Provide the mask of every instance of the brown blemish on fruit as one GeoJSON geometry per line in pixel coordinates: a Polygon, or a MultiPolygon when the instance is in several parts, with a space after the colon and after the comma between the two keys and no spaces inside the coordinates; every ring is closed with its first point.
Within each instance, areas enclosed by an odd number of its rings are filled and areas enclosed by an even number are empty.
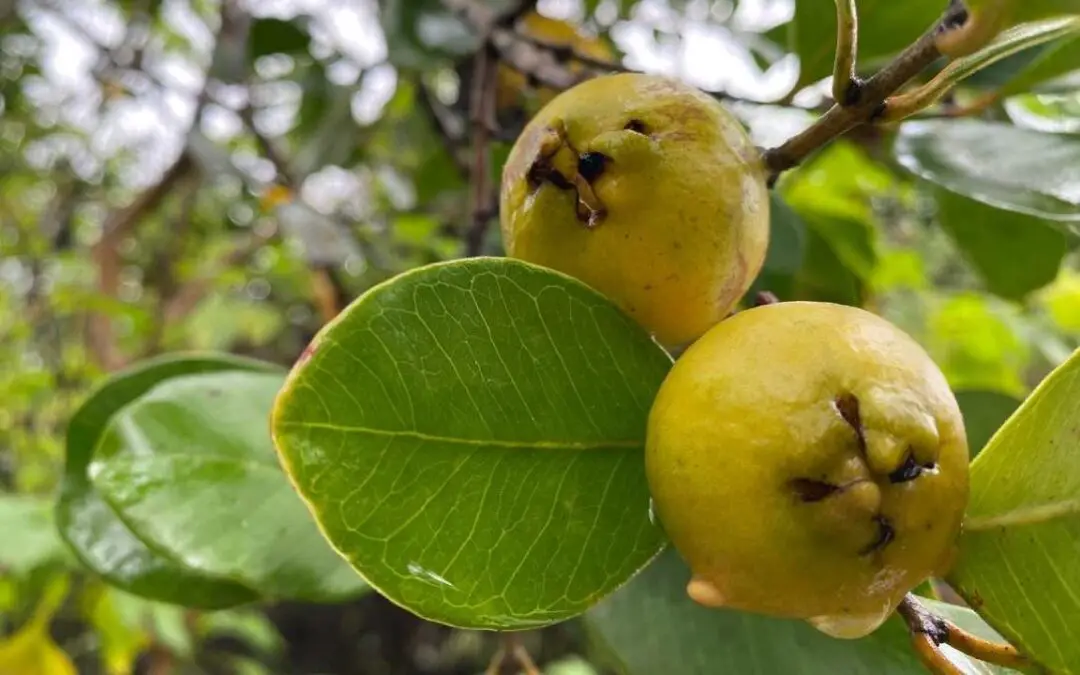
{"type": "Polygon", "coordinates": [[[800,500],[809,503],[819,502],[841,490],[840,486],[824,481],[802,478],[797,478],[790,481],[790,486],[800,500]]]}
{"type": "Polygon", "coordinates": [[[865,548],[859,554],[866,555],[872,554],[884,548],[895,539],[896,533],[894,528],[888,519],[880,515],[876,515],[873,519],[878,528],[877,535],[874,540],[865,548]]]}
{"type": "Polygon", "coordinates": [[[865,457],[867,448],[859,410],[859,401],[857,397],[850,393],[845,393],[836,397],[834,401],[834,406],[840,415],[844,420],[855,432],[860,451],[865,457]]]}

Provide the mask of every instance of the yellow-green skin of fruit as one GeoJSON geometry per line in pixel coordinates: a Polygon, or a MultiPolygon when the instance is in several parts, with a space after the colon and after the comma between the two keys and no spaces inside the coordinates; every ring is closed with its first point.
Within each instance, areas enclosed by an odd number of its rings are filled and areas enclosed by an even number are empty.
{"type": "Polygon", "coordinates": [[[514,145],[503,172],[500,215],[504,245],[508,255],[567,273],[605,294],[667,346],[676,347],[691,342],[724,317],[745,293],[762,266],[768,241],[768,192],[760,155],[737,120],[713,98],[683,83],[657,76],[629,73],[593,78],[557,96],[532,119],[514,145]],[[550,162],[568,180],[577,174],[577,158],[592,151],[609,157],[602,174],[590,184],[605,213],[592,228],[578,216],[578,192],[543,181],[530,181],[529,173],[557,129],[566,138],[550,162]]]}
{"type": "Polygon", "coordinates": [[[864,310],[825,303],[794,302],[768,305],[741,312],[710,330],[678,359],[659,391],[647,423],[646,470],[657,517],[694,573],[687,592],[700,603],[806,620],[836,637],[860,637],[878,628],[908,591],[930,576],[943,574],[951,564],[968,494],[968,451],[961,413],[945,378],[922,348],[894,325],[864,310]],[[904,482],[891,481],[911,453],[916,464],[934,467],[904,482]],[[883,521],[893,532],[892,540],[882,545],[883,521]]]}

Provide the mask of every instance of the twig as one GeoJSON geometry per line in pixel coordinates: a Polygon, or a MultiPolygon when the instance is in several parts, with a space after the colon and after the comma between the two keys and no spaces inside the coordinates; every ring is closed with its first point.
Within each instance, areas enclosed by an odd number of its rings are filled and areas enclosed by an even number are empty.
{"type": "Polygon", "coordinates": [[[781,173],[800,164],[805,158],[834,139],[856,126],[874,121],[884,113],[886,99],[924,70],[941,56],[934,40],[943,27],[955,23],[955,14],[963,9],[950,6],[941,19],[890,63],[860,86],[858,100],[847,106],[837,103],[807,129],[793,137],[780,146],[764,152],[764,161],[770,173],[770,183],[774,182],[781,173]]]}
{"type": "Polygon", "coordinates": [[[470,257],[479,255],[482,251],[488,224],[494,214],[493,189],[490,184],[489,147],[491,132],[495,123],[495,81],[498,62],[491,50],[484,48],[475,55],[472,86],[469,103],[473,155],[471,168],[472,208],[473,219],[465,239],[466,255],[470,257]]]}
{"type": "Polygon", "coordinates": [[[1045,23],[1040,31],[1032,31],[1028,25],[1002,33],[998,38],[974,54],[953,60],[944,69],[928,82],[917,88],[887,99],[884,121],[896,122],[916,113],[937,102],[960,81],[981,70],[1020,51],[1055,39],[1074,34],[1080,34],[1080,18],[1073,17],[1045,23]]]}
{"type": "Polygon", "coordinates": [[[485,671],[485,675],[499,675],[507,662],[516,663],[526,675],[541,675],[541,671],[536,665],[521,642],[517,633],[502,633],[502,643],[494,655],[485,671]]]}
{"type": "Polygon", "coordinates": [[[1032,664],[1011,645],[996,643],[977,637],[943,618],[933,614],[910,592],[897,608],[897,612],[906,623],[911,634],[913,645],[921,661],[936,675],[959,675],[963,672],[950,662],[939,649],[943,643],[963,653],[985,662],[1013,669],[1028,667],[1032,664]]]}
{"type": "Polygon", "coordinates": [[[861,83],[856,75],[856,66],[858,43],[858,20],[855,0],[835,0],[837,19],[837,38],[832,87],[833,99],[844,105],[852,105],[858,100],[861,83]]]}
{"type": "MultiPolygon", "coordinates": [[[[126,207],[113,212],[106,220],[101,239],[92,249],[91,255],[98,269],[98,292],[114,299],[119,293],[121,278],[121,263],[120,244],[130,235],[142,218],[157,208],[181,180],[192,172],[195,165],[189,153],[185,150],[155,185],[145,190],[126,207]]],[[[99,312],[93,312],[88,316],[87,333],[87,346],[100,365],[107,370],[113,370],[123,365],[124,359],[118,350],[114,339],[112,321],[108,316],[99,312]]]]}

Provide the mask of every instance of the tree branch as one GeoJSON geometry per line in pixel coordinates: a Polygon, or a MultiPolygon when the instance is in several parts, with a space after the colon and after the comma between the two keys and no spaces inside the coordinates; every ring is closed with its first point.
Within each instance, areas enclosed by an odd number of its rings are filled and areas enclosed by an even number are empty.
{"type": "Polygon", "coordinates": [[[472,89],[469,102],[473,157],[471,166],[472,206],[473,220],[465,239],[466,255],[471,257],[482,254],[484,240],[489,222],[495,214],[494,188],[490,184],[490,166],[489,162],[491,133],[495,124],[495,93],[498,61],[491,49],[485,48],[476,53],[473,74],[472,89]]]}
{"type": "Polygon", "coordinates": [[[874,121],[884,113],[886,99],[929,66],[941,56],[935,43],[935,39],[945,26],[954,25],[956,13],[964,9],[951,6],[941,19],[890,63],[869,79],[858,90],[858,98],[848,105],[842,105],[839,101],[811,126],[776,148],[769,149],[764,154],[764,160],[770,175],[770,183],[774,182],[781,173],[800,164],[809,155],[856,126],[874,121]]]}

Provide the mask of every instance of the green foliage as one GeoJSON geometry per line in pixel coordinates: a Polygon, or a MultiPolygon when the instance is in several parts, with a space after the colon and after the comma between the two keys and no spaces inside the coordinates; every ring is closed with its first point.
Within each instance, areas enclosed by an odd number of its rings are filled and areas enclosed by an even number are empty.
{"type": "Polygon", "coordinates": [[[109,432],[113,419],[127,407],[163,382],[179,376],[207,372],[245,370],[264,371],[262,364],[232,358],[212,357],[171,357],[149,362],[114,376],[98,389],[72,418],[67,435],[67,462],[57,510],[57,521],[61,534],[83,564],[121,588],[146,597],[198,607],[216,608],[254,601],[258,596],[257,591],[234,580],[188,568],[175,558],[153,548],[138,537],[91,481],[91,470],[99,445],[109,432]]]}
{"type": "Polygon", "coordinates": [[[1075,453],[1080,436],[1080,351],[1049,375],[1002,427],[972,465],[971,499],[966,517],[959,562],[948,578],[961,594],[995,629],[1051,671],[1072,672],[1080,658],[1080,645],[1066,638],[1068,626],[1080,625],[1080,563],[1074,553],[1080,533],[1080,466],[1075,453]]]}
{"type": "Polygon", "coordinates": [[[295,21],[288,21],[272,18],[261,18],[253,21],[248,38],[248,55],[250,60],[273,54],[306,54],[310,40],[308,32],[295,21]]]}
{"type": "MultiPolygon", "coordinates": [[[[206,658],[213,637],[239,638],[251,653],[222,655],[224,672],[267,672],[290,652],[262,613],[261,604],[288,598],[342,604],[373,586],[392,601],[435,622],[482,628],[534,628],[582,615],[594,644],[625,673],[920,672],[896,619],[863,641],[831,641],[801,623],[699,608],[685,597],[686,570],[651,519],[640,459],[646,412],[671,359],[597,294],[564,277],[505,260],[455,261],[472,218],[469,94],[477,35],[439,0],[338,3],[275,4],[272,16],[221,16],[222,4],[107,1],[87,7],[0,3],[0,591],[0,626],[30,657],[65,661],[61,648],[112,675],[124,675],[149,650],[185,667],[206,658]],[[156,194],[155,183],[180,150],[195,162],[156,194]],[[285,373],[311,343],[277,401],[275,458],[267,420],[285,373]],[[334,297],[354,303],[311,341],[335,311],[334,297]],[[55,614],[59,626],[55,646],[45,629],[55,614]]],[[[1068,36],[1015,53],[955,85],[952,100],[907,123],[858,128],[783,176],[772,193],[772,234],[766,263],[744,305],[758,292],[865,306],[900,325],[928,348],[958,395],[973,456],[973,496],[960,564],[949,578],[1000,636],[969,610],[933,603],[933,609],[991,639],[1011,639],[1057,673],[1076,673],[1080,656],[1069,630],[1080,622],[1075,542],[1076,358],[1080,337],[1080,137],[1080,38],[1068,36]]],[[[771,3],[636,2],[547,3],[627,54],[630,67],[672,71],[733,93],[780,101],[772,107],[730,102],[772,146],[799,129],[782,130],[788,115],[805,126],[833,62],[835,10],[827,0],[796,0],[790,18],[771,3]]],[[[868,75],[922,33],[944,10],[943,0],[859,0],[859,72],[868,75]]],[[[493,181],[519,127],[507,121],[490,151],[493,181]]],[[[500,251],[497,227],[491,227],[486,251],[500,251]]],[[[571,657],[546,672],[578,672],[571,657]]],[[[1028,19],[1047,5],[1021,2],[1028,19]]],[[[965,673],[1001,672],[967,662],[965,673]]]]}
{"type": "Polygon", "coordinates": [[[1068,240],[1065,233],[1042,220],[1022,213],[993,208],[979,201],[941,189],[936,196],[938,207],[938,221],[954,240],[985,282],[987,289],[996,295],[1013,300],[1022,300],[1030,293],[1050,283],[1057,277],[1060,265],[1067,252],[1068,240]]]}
{"type": "MultiPolygon", "coordinates": [[[[837,640],[823,635],[804,622],[759,616],[731,610],[708,609],[692,603],[684,591],[690,576],[689,569],[673,549],[668,551],[633,581],[593,608],[586,617],[588,627],[616,658],[626,675],[645,675],[662,672],[674,675],[707,675],[719,672],[762,673],[850,673],[854,675],[918,675],[926,672],[909,647],[910,637],[897,616],[871,635],[855,641],[837,640]]],[[[971,611],[942,604],[933,605],[951,620],[989,639],[1001,639],[971,611]]],[[[961,655],[952,653],[958,664],[974,675],[1012,672],[976,663],[961,655]]]]}
{"type": "Polygon", "coordinates": [[[961,390],[956,392],[956,398],[963,414],[970,453],[973,458],[982,450],[993,435],[1014,412],[1022,402],[1014,397],[994,391],[978,390],[961,390]]]}
{"type": "Polygon", "coordinates": [[[292,480],[310,505],[325,535],[379,592],[427,619],[465,627],[516,628],[543,626],[579,614],[629,578],[658,552],[665,540],[651,519],[643,460],[646,415],[671,359],[610,302],[573,279],[523,263],[495,258],[428,266],[370,290],[318,335],[291,374],[273,413],[274,439],[292,480]]]}
{"type": "Polygon", "coordinates": [[[920,177],[995,208],[1004,209],[1063,223],[1080,223],[1080,197],[1073,184],[1074,177],[1062,168],[1080,166],[1080,138],[1036,132],[1006,124],[969,120],[941,121],[911,121],[902,126],[896,144],[897,159],[906,168],[920,177]]]}
{"type": "Polygon", "coordinates": [[[262,597],[327,600],[355,595],[364,587],[349,568],[325,545],[277,463],[265,421],[285,374],[259,363],[220,356],[163,358],[117,376],[90,397],[73,419],[68,434],[68,466],[58,511],[61,532],[83,562],[116,584],[145,597],[199,607],[222,607],[262,597]]]}

